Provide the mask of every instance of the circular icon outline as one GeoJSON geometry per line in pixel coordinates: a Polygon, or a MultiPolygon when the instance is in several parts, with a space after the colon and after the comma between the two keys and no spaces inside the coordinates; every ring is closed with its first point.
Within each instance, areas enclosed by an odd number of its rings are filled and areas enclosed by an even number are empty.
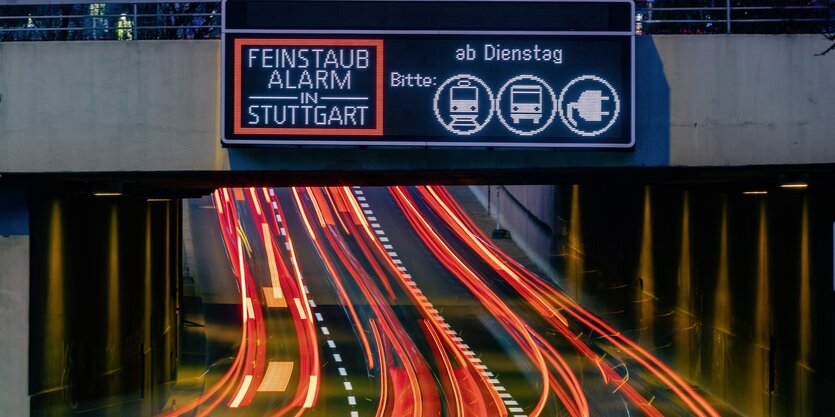
{"type": "Polygon", "coordinates": [[[565,126],[575,133],[585,137],[594,137],[606,131],[613,126],[615,122],[618,118],[620,113],[620,100],[618,94],[608,81],[600,77],[593,75],[583,75],[572,80],[562,90],[557,105],[561,119],[565,126]],[[563,110],[563,104],[566,92],[576,83],[587,80],[597,81],[607,87],[612,95],[615,106],[613,115],[607,125],[600,129],[590,132],[584,131],[571,126],[566,117],[563,110]]]}
{"type": "Polygon", "coordinates": [[[519,75],[512,78],[503,85],[497,94],[496,103],[496,112],[499,120],[508,130],[521,136],[532,136],[542,132],[552,123],[556,115],[556,94],[551,86],[542,79],[533,75],[519,75]],[[505,90],[513,83],[521,80],[531,80],[539,83],[545,86],[548,91],[552,101],[552,109],[548,119],[544,124],[537,129],[530,131],[526,131],[512,127],[506,120],[501,113],[501,97],[505,90]]]}
{"type": "Polygon", "coordinates": [[[454,134],[464,136],[471,135],[480,131],[490,122],[495,112],[495,98],[492,91],[486,83],[478,77],[470,74],[459,74],[445,80],[437,89],[433,101],[433,109],[437,120],[446,130],[454,134]],[[485,89],[488,95],[487,99],[490,105],[490,108],[486,119],[474,129],[469,131],[461,131],[453,129],[452,126],[455,120],[449,123],[444,122],[439,109],[439,102],[441,93],[447,86],[453,82],[462,79],[472,80],[476,82],[485,89]]]}

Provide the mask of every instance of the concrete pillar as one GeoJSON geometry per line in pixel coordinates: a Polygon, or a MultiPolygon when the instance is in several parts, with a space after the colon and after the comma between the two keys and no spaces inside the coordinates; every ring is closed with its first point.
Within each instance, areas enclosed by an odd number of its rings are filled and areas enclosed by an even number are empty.
{"type": "Polygon", "coordinates": [[[158,413],[165,401],[176,373],[178,321],[177,316],[179,261],[179,202],[175,200],[151,201],[136,196],[96,196],[79,192],[41,190],[31,198],[29,215],[32,219],[31,262],[29,284],[32,288],[30,332],[29,390],[31,415],[43,417],[90,413],[100,416],[150,416],[158,413]]]}
{"type": "Polygon", "coordinates": [[[25,192],[21,189],[3,185],[0,178],[0,266],[0,333],[0,372],[4,388],[0,390],[0,415],[28,417],[30,413],[28,389],[29,335],[29,235],[28,204],[25,192]]]}

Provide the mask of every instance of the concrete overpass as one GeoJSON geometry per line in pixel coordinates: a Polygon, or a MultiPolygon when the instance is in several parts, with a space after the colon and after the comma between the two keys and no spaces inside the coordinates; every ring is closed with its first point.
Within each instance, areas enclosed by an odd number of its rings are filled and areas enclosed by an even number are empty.
{"type": "MultiPolygon", "coordinates": [[[[591,182],[733,184],[716,192],[728,194],[741,184],[771,183],[796,176],[818,178],[831,185],[835,166],[834,117],[835,62],[832,56],[814,56],[829,45],[823,37],[812,35],[653,36],[637,38],[637,144],[633,152],[606,152],[474,149],[286,148],[221,148],[220,143],[220,42],[210,41],[67,42],[0,43],[0,266],[0,332],[0,374],[24,382],[0,393],[0,415],[28,415],[32,383],[59,387],[62,381],[29,381],[30,301],[48,293],[50,278],[60,277],[64,259],[49,259],[51,232],[83,240],[87,224],[104,236],[116,230],[139,239],[151,235],[151,247],[137,248],[134,257],[120,258],[122,265],[141,265],[152,252],[164,260],[145,269],[166,276],[165,286],[140,289],[148,303],[169,296],[178,275],[178,199],[222,185],[254,184],[438,182],[477,183],[554,183],[591,182]],[[95,200],[93,192],[126,194],[111,201],[95,200]],[[114,215],[118,224],[136,222],[131,228],[112,227],[114,215]],[[62,213],[83,210],[83,220],[62,213]],[[174,197],[174,201],[150,202],[152,197],[174,197]]],[[[815,234],[793,240],[808,255],[791,255],[805,272],[799,299],[813,289],[822,299],[803,316],[831,312],[830,274],[831,187],[826,186],[790,215],[792,222],[813,213],[801,227],[781,232],[815,234]],[[808,252],[818,254],[810,274],[808,252]]],[[[550,233],[559,234],[558,216],[575,217],[566,190],[517,189],[507,193],[523,203],[505,206],[504,211],[521,211],[515,230],[551,227],[550,233]],[[566,207],[548,207],[555,199],[566,207]]],[[[747,202],[720,202],[703,189],[693,199],[713,213],[701,242],[708,247],[721,239],[721,213],[737,210],[739,219],[755,219],[766,211],[753,211],[747,202]]],[[[753,416],[766,409],[766,394],[740,402],[729,377],[723,382],[707,367],[704,376],[694,371],[690,375],[753,416]]],[[[752,342],[698,314],[703,308],[719,309],[712,303],[687,306],[697,322],[724,329],[717,343],[751,350],[759,360],[773,351],[761,337],[752,342]]],[[[641,191],[628,194],[631,210],[620,219],[631,223],[658,199],[664,207],[679,201],[678,191],[649,199],[641,191]]],[[[156,330],[173,318],[153,323],[140,316],[135,328],[169,350],[172,336],[156,330]]],[[[818,369],[809,355],[798,361],[798,384],[811,382],[817,372],[829,375],[831,360],[818,369]]],[[[604,240],[602,229],[587,232],[585,252],[611,256],[612,248],[592,246],[591,242],[604,240]]],[[[75,270],[66,279],[90,273],[104,278],[91,288],[106,292],[113,280],[109,271],[75,270]]],[[[642,248],[649,230],[627,230],[622,241],[642,248]]],[[[646,280],[644,251],[626,261],[625,275],[637,268],[646,280]]],[[[39,346],[37,350],[47,358],[62,358],[64,352],[39,346]]],[[[553,247],[526,242],[531,249],[549,257],[553,247]]],[[[108,260],[110,247],[105,243],[90,250],[108,260]]],[[[677,208],[675,219],[689,219],[689,203],[677,208]]],[[[769,224],[782,231],[780,212],[775,208],[769,224]]],[[[148,344],[149,358],[166,354],[148,344]]],[[[606,207],[622,203],[614,198],[601,200],[606,207]]],[[[803,344],[814,345],[816,340],[807,331],[803,344]]],[[[593,211],[584,218],[603,219],[601,212],[593,211]]],[[[785,263],[780,271],[791,271],[797,265],[785,263]]],[[[676,292],[671,286],[650,295],[676,292]]],[[[774,207],[786,204],[781,197],[774,197],[774,207]]],[[[789,322],[780,330],[791,337],[789,322]]],[[[742,231],[757,228],[743,221],[742,231]]],[[[790,357],[783,369],[793,369],[790,357]]],[[[36,307],[50,304],[45,298],[36,307]]]]}
{"type": "Polygon", "coordinates": [[[776,165],[829,164],[835,161],[835,144],[830,140],[835,121],[830,115],[835,105],[833,59],[814,56],[829,45],[823,37],[814,35],[737,35],[729,36],[638,36],[636,43],[636,85],[637,143],[634,152],[513,151],[436,149],[317,148],[225,149],[220,146],[220,42],[210,41],[63,42],[0,43],[0,174],[137,174],[175,172],[182,175],[229,180],[229,173],[271,173],[272,180],[281,182],[284,173],[306,173],[329,178],[350,178],[353,173],[399,179],[437,177],[483,177],[498,172],[503,179],[517,171],[520,182],[540,182],[556,170],[591,168],[748,167],[776,165]]]}

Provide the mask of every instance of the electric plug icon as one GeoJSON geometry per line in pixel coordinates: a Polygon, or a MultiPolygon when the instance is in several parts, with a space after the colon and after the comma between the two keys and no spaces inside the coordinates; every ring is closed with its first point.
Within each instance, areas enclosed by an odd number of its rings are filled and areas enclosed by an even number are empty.
{"type": "Polygon", "coordinates": [[[601,122],[603,116],[608,116],[610,112],[602,110],[602,102],[611,99],[607,96],[603,96],[602,90],[586,90],[581,93],[578,101],[567,104],[566,108],[567,118],[570,124],[577,129],[579,123],[573,118],[576,110],[580,118],[588,122],[601,122]]]}

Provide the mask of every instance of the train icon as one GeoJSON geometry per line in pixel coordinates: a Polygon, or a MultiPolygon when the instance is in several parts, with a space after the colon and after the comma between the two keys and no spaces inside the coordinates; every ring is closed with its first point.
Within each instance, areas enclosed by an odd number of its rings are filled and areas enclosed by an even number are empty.
{"type": "Polygon", "coordinates": [[[531,120],[535,124],[539,124],[542,118],[543,110],[543,88],[539,85],[531,85],[519,84],[517,85],[512,85],[510,91],[510,115],[514,124],[518,124],[522,119],[531,120]]]}
{"type": "Polygon", "coordinates": [[[455,135],[466,136],[476,134],[484,128],[495,114],[495,98],[491,90],[484,81],[474,75],[466,74],[457,74],[445,80],[437,89],[434,95],[432,106],[436,119],[445,130],[455,135]]]}
{"type": "Polygon", "coordinates": [[[449,114],[452,119],[452,125],[457,126],[477,126],[476,119],[479,112],[479,92],[477,87],[473,85],[469,79],[463,79],[457,81],[455,85],[451,87],[450,92],[449,114]]]}

